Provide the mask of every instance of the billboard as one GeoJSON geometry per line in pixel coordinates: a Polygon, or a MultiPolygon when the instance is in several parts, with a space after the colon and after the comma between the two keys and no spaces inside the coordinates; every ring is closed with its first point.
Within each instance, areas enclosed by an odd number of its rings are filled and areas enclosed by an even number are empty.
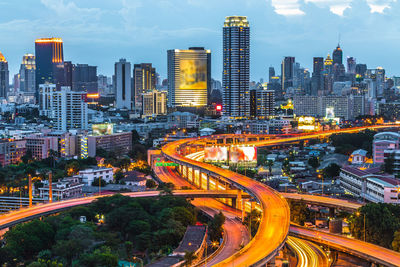
{"type": "Polygon", "coordinates": [[[93,124],[92,127],[93,135],[109,135],[113,134],[113,124],[107,123],[103,124],[93,124]]]}
{"type": "Polygon", "coordinates": [[[181,59],[180,62],[180,84],[179,89],[207,89],[207,59],[181,59]]]}
{"type": "Polygon", "coordinates": [[[205,147],[205,158],[204,156],[205,161],[216,161],[220,162],[221,161],[227,161],[228,157],[227,147],[205,147]]]}
{"type": "Polygon", "coordinates": [[[257,162],[257,149],[256,147],[238,146],[232,146],[230,150],[229,159],[231,163],[248,162],[257,162]]]}

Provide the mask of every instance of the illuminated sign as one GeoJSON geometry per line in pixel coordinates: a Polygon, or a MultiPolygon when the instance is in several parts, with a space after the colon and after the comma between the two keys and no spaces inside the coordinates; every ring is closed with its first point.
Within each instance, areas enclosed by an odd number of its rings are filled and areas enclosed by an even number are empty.
{"type": "Polygon", "coordinates": [[[101,96],[100,95],[99,93],[89,93],[85,96],[87,96],[87,98],[97,99],[101,96]]]}
{"type": "Polygon", "coordinates": [[[180,62],[180,85],[179,89],[184,89],[182,90],[191,89],[207,89],[207,59],[199,59],[195,60],[191,59],[182,59],[180,62]]]}
{"type": "Polygon", "coordinates": [[[94,124],[92,125],[92,129],[93,135],[109,135],[113,134],[113,124],[107,123],[103,124],[94,124]]]}
{"type": "Polygon", "coordinates": [[[247,162],[256,162],[257,160],[257,149],[256,147],[238,146],[233,146],[230,150],[229,157],[230,163],[247,162]]]}
{"type": "Polygon", "coordinates": [[[228,157],[228,152],[227,147],[205,147],[204,152],[205,150],[205,155],[204,159],[207,161],[227,161],[228,157]]]}
{"type": "Polygon", "coordinates": [[[171,162],[156,162],[155,165],[157,167],[168,167],[172,166],[176,167],[180,165],[179,164],[171,162]]]}
{"type": "Polygon", "coordinates": [[[222,105],[219,104],[215,106],[216,111],[222,111],[222,105]]]}

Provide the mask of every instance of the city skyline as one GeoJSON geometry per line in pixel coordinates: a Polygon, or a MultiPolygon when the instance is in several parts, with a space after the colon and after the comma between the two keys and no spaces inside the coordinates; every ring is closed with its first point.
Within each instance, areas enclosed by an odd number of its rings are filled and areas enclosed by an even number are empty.
{"type": "Polygon", "coordinates": [[[213,54],[212,77],[221,81],[222,69],[222,23],[226,16],[238,14],[247,16],[252,26],[251,67],[251,80],[266,79],[268,75],[268,67],[272,65],[279,74],[280,63],[284,56],[293,56],[305,67],[312,70],[312,57],[324,57],[336,47],[339,33],[345,59],[348,55],[355,57],[358,63],[366,63],[370,69],[380,66],[388,70],[389,77],[400,73],[400,68],[393,63],[392,57],[397,48],[396,19],[395,14],[400,6],[399,2],[387,1],[340,1],[336,3],[310,0],[303,3],[296,1],[252,1],[235,5],[227,5],[225,9],[218,8],[226,2],[213,3],[190,1],[175,6],[173,1],[149,1],[145,3],[141,1],[122,1],[112,6],[109,1],[100,1],[95,8],[88,8],[89,2],[83,2],[42,0],[23,4],[32,11],[29,15],[13,4],[0,0],[0,6],[10,11],[13,16],[6,15],[0,19],[0,32],[4,38],[3,45],[0,49],[9,63],[10,75],[17,73],[24,54],[34,52],[34,39],[53,36],[63,38],[65,59],[77,63],[85,63],[98,66],[98,73],[111,76],[113,72],[113,65],[122,56],[132,63],[151,62],[164,79],[167,75],[167,50],[183,47],[202,46],[209,48],[213,54]],[[171,16],[169,11],[175,7],[175,17],[171,16]],[[151,10],[155,15],[147,16],[151,10]],[[202,19],[206,13],[208,20],[202,19]],[[373,33],[375,38],[369,38],[373,33]]]}

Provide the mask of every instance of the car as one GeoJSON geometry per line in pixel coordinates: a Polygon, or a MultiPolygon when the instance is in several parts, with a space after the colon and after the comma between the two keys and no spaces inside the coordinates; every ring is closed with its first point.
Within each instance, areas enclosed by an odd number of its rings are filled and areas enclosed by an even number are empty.
{"type": "Polygon", "coordinates": [[[304,225],[305,227],[310,228],[315,228],[315,224],[314,226],[311,222],[305,222],[304,225]]]}

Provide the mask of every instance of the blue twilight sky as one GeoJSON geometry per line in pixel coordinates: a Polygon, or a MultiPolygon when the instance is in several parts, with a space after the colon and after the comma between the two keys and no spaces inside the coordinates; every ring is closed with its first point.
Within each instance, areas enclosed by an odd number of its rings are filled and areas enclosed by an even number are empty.
{"type": "Polygon", "coordinates": [[[42,37],[61,37],[64,42],[64,58],[75,63],[86,63],[98,66],[98,74],[112,75],[114,68],[114,62],[123,57],[134,63],[152,62],[162,77],[166,78],[167,66],[167,50],[177,48],[184,49],[190,46],[203,46],[212,50],[212,73],[214,78],[221,80],[222,64],[222,26],[226,15],[247,15],[251,26],[251,80],[257,80],[268,77],[268,67],[273,65],[280,74],[280,62],[284,56],[295,56],[297,62],[308,68],[312,68],[312,56],[325,56],[335,48],[340,33],[344,56],[354,56],[358,63],[367,63],[369,68],[384,67],[389,75],[400,75],[399,53],[400,43],[400,0],[197,0],[18,0],[0,0],[0,50],[9,62],[10,74],[16,73],[24,53],[34,53],[34,39],[42,37]]]}

